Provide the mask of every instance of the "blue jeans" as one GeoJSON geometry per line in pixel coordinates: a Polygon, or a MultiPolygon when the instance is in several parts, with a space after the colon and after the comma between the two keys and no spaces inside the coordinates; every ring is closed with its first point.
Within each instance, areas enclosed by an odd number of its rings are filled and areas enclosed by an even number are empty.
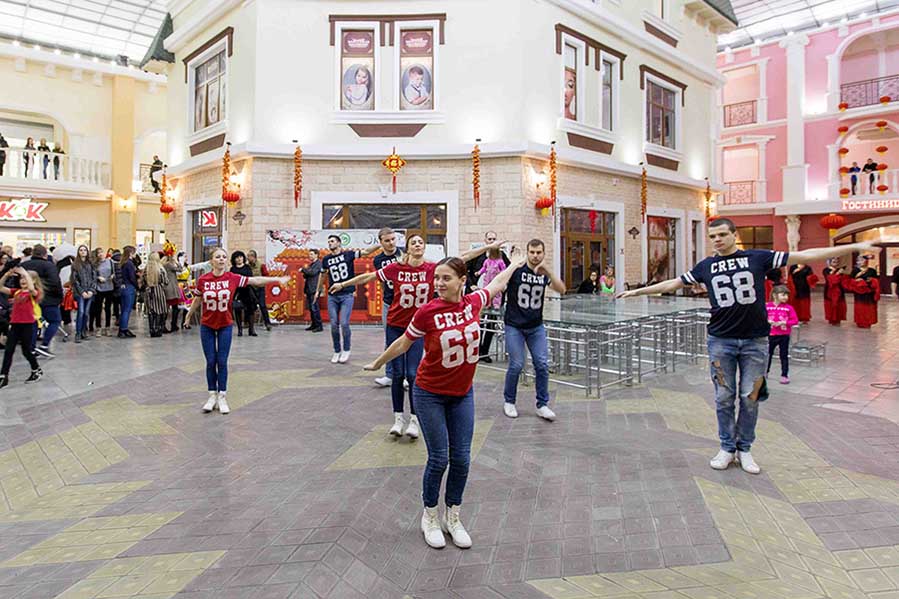
{"type": "Polygon", "coordinates": [[[714,385],[719,436],[722,450],[729,452],[739,451],[748,453],[755,438],[755,430],[758,417],[758,402],[768,399],[768,392],[765,377],[768,358],[768,342],[766,337],[750,339],[735,339],[715,337],[710,335],[708,339],[708,347],[710,359],[710,374],[714,385]],[[739,390],[740,405],[738,417],[735,421],[736,390],[739,390]],[[736,378],[739,370],[739,384],[736,378]]]}
{"type": "Polygon", "coordinates": [[[346,293],[342,294],[328,294],[328,311],[332,340],[335,354],[341,352],[341,332],[343,337],[343,351],[350,351],[351,347],[351,331],[349,323],[352,310],[355,298],[352,293],[346,293]]]}
{"type": "MultiPolygon", "coordinates": [[[[53,306],[41,306],[42,314],[48,325],[43,330],[41,341],[42,345],[48,348],[52,340],[60,327],[61,319],[61,314],[59,305],[53,306]]],[[[37,335],[37,327],[35,330],[37,335]]],[[[33,346],[37,346],[36,342],[33,346]]]]}
{"type": "Polygon", "coordinates": [[[206,361],[206,374],[208,390],[225,392],[227,388],[228,369],[227,364],[232,341],[233,327],[229,325],[220,329],[214,329],[205,325],[200,325],[200,334],[202,346],[206,361]]]}
{"type": "Polygon", "coordinates": [[[445,494],[445,505],[450,506],[461,505],[469,470],[471,443],[473,434],[475,412],[472,388],[462,397],[433,394],[415,385],[413,389],[413,394],[421,429],[428,451],[428,457],[423,476],[423,490],[422,497],[425,507],[437,507],[441,483],[444,473],[449,465],[445,494]]]}
{"type": "MultiPolygon", "coordinates": [[[[385,349],[392,343],[390,336],[387,330],[387,316],[390,305],[382,302],[382,324],[385,328],[385,349]]],[[[394,361],[389,361],[386,366],[385,373],[387,377],[392,379],[394,371],[393,364],[394,361]]],[[[411,387],[411,381],[410,383],[410,389],[411,387]]]]}
{"type": "MultiPolygon", "coordinates": [[[[391,373],[391,394],[394,413],[402,413],[404,409],[404,378],[409,384],[409,401],[411,414],[416,414],[412,392],[418,367],[423,355],[424,338],[418,338],[404,354],[391,361],[387,366],[392,366],[391,373]]],[[[406,329],[389,325],[385,328],[387,346],[391,345],[394,341],[404,335],[406,329]]]]}
{"type": "Polygon", "coordinates": [[[82,334],[86,332],[90,315],[90,310],[94,297],[86,298],[80,295],[76,298],[77,302],[76,334],[82,334]]]}
{"type": "Polygon", "coordinates": [[[547,405],[549,400],[548,382],[549,378],[548,351],[546,332],[543,324],[529,329],[521,329],[505,324],[505,333],[506,349],[509,355],[509,366],[505,377],[504,396],[505,402],[514,404],[516,400],[518,380],[524,365],[526,344],[531,355],[536,377],[536,404],[538,408],[547,405]]]}
{"type": "Polygon", "coordinates": [[[121,312],[119,324],[119,331],[124,331],[128,330],[129,323],[131,314],[134,306],[136,294],[136,288],[130,284],[126,284],[121,290],[121,312]]]}

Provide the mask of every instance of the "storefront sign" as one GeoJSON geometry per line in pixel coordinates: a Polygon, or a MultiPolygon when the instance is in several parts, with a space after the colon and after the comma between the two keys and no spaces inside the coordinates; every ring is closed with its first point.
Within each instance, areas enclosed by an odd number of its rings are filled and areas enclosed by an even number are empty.
{"type": "Polygon", "coordinates": [[[28,198],[23,199],[0,201],[0,221],[25,222],[46,222],[43,212],[49,204],[45,202],[34,202],[28,198]]]}
{"type": "Polygon", "coordinates": [[[200,216],[200,226],[203,228],[218,228],[218,216],[216,211],[212,210],[202,210],[200,216]]]}
{"type": "Polygon", "coordinates": [[[890,199],[861,200],[845,199],[841,200],[842,210],[847,211],[890,210],[894,210],[899,209],[899,198],[894,198],[890,199]]]}

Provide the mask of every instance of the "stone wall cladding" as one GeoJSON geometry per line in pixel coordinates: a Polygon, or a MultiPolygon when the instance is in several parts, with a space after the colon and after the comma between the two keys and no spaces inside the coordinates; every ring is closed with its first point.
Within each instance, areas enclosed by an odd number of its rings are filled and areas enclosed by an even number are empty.
{"type": "MultiPolygon", "coordinates": [[[[531,169],[548,172],[548,161],[518,157],[481,159],[481,202],[478,211],[473,206],[470,160],[410,160],[398,176],[398,190],[427,192],[455,190],[459,192],[460,250],[482,241],[487,230],[495,230],[499,236],[519,245],[534,237],[543,239],[547,245],[548,260],[552,263],[553,221],[533,208],[538,192],[530,183],[531,169]]],[[[303,160],[303,191],[299,208],[295,209],[292,190],[293,164],[291,159],[255,158],[234,163],[244,179],[238,208],[248,216],[241,226],[228,218],[228,245],[232,248],[264,250],[266,230],[274,228],[304,229],[310,227],[310,205],[312,191],[370,192],[390,183],[390,176],[378,161],[326,160],[303,160]]],[[[593,199],[625,203],[625,232],[633,226],[640,228],[640,179],[575,167],[559,165],[558,194],[583,199],[586,208],[593,199]]],[[[185,202],[194,207],[220,204],[220,169],[213,168],[184,177],[178,183],[177,209],[167,224],[172,239],[181,239],[182,208],[185,202]]],[[[649,182],[649,206],[702,211],[703,196],[698,191],[649,182]]],[[[641,280],[641,239],[624,235],[625,281],[634,282],[641,280]]]]}

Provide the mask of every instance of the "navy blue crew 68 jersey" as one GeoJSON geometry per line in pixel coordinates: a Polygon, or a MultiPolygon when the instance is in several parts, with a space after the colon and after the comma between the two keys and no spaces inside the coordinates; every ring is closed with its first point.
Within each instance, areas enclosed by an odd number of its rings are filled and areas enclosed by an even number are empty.
{"type": "Polygon", "coordinates": [[[540,325],[543,321],[543,303],[546,287],[550,281],[548,276],[544,274],[537,274],[526,264],[514,271],[507,288],[506,297],[506,306],[504,320],[505,324],[521,329],[529,329],[540,325]]]}
{"type": "MultiPolygon", "coordinates": [[[[323,270],[327,271],[330,286],[336,283],[341,283],[355,277],[354,261],[358,256],[358,251],[348,250],[337,254],[333,254],[329,253],[322,258],[323,270]]],[[[355,286],[348,286],[340,291],[338,295],[355,293],[355,286]]]]}
{"type": "Polygon", "coordinates": [[[765,273],[769,270],[786,266],[788,257],[788,252],[764,250],[740,250],[727,256],[711,256],[703,260],[681,276],[681,280],[688,285],[703,283],[707,289],[711,306],[711,318],[707,332],[713,336],[725,338],[748,339],[768,336],[770,329],[766,312],[765,273]]]}

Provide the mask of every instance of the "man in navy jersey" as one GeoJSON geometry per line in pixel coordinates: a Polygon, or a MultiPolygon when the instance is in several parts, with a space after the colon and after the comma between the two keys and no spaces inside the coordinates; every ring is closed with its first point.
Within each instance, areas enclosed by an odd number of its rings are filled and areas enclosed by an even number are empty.
{"type": "Polygon", "coordinates": [[[758,415],[758,402],[768,398],[765,372],[767,367],[769,326],[765,304],[765,273],[771,269],[794,264],[814,262],[874,248],[870,243],[856,243],[827,248],[808,249],[791,253],[767,250],[739,250],[737,246],[734,223],[727,218],[717,218],[710,223],[708,233],[716,254],[706,258],[680,277],[620,294],[620,298],[662,293],[672,293],[686,286],[701,283],[708,289],[711,308],[711,318],[708,328],[708,344],[711,378],[714,385],[720,445],[720,450],[710,463],[712,469],[725,470],[736,460],[747,473],[758,474],[761,470],[750,454],[758,415]],[[738,389],[740,399],[739,416],[735,421],[735,404],[738,389]]]}
{"type": "MultiPolygon", "coordinates": [[[[351,331],[349,323],[355,296],[355,286],[348,286],[335,293],[328,295],[328,312],[334,352],[330,363],[345,363],[349,360],[351,347],[351,331]]],[[[343,249],[340,237],[336,234],[328,235],[328,243],[329,253],[322,258],[322,268],[328,277],[329,286],[349,280],[355,276],[354,263],[356,258],[367,256],[378,250],[380,246],[374,246],[364,251],[343,249]]],[[[321,285],[324,277],[319,278],[319,288],[315,297],[321,296],[321,285]]]]}
{"type": "MultiPolygon", "coordinates": [[[[382,252],[375,256],[373,260],[375,271],[400,260],[403,252],[397,247],[396,234],[391,228],[385,227],[380,230],[378,234],[382,252]]],[[[386,341],[387,321],[387,314],[393,299],[394,291],[392,282],[382,282],[382,323],[385,329],[385,348],[389,345],[386,341]]],[[[387,363],[385,376],[375,379],[376,384],[382,387],[391,387],[393,371],[392,361],[387,363]]]]}
{"type": "Polygon", "coordinates": [[[504,388],[504,414],[511,418],[517,418],[516,398],[519,376],[524,365],[526,345],[530,352],[536,376],[536,403],[538,416],[550,421],[555,420],[555,414],[547,405],[549,401],[548,382],[549,376],[547,339],[543,321],[543,305],[546,286],[563,295],[566,290],[565,284],[544,265],[545,245],[540,239],[532,239],[527,246],[527,262],[514,271],[506,289],[507,297],[504,320],[505,340],[509,359],[504,388]]]}

